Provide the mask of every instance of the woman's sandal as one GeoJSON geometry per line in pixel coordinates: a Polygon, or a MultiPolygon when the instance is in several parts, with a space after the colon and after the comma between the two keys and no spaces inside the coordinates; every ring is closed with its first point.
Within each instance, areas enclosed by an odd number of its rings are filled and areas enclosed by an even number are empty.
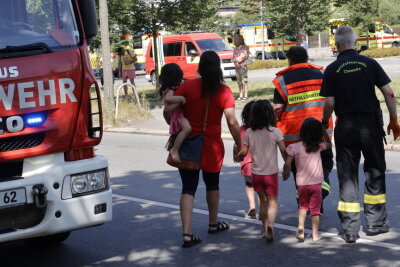
{"type": "Polygon", "coordinates": [[[183,237],[190,237],[190,240],[186,241],[185,239],[183,242],[182,247],[184,248],[188,248],[201,242],[201,239],[198,237],[192,234],[183,234],[183,237]]]}
{"type": "Polygon", "coordinates": [[[219,221],[218,220],[217,224],[209,224],[209,228],[217,228],[215,229],[210,229],[208,230],[208,234],[212,234],[221,232],[230,229],[230,227],[228,223],[227,222],[219,221]]]}

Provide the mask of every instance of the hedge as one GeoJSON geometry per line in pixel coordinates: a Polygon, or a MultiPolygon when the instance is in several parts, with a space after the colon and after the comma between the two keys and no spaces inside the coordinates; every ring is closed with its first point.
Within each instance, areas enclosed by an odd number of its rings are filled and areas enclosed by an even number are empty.
{"type": "Polygon", "coordinates": [[[256,60],[250,64],[248,65],[248,69],[251,70],[267,69],[272,68],[278,68],[287,67],[288,65],[288,61],[286,60],[274,60],[270,59],[272,60],[256,60]]]}
{"type": "Polygon", "coordinates": [[[379,58],[396,56],[400,56],[400,48],[396,47],[392,47],[394,48],[376,49],[371,49],[361,52],[362,55],[374,58],[379,58]]]}

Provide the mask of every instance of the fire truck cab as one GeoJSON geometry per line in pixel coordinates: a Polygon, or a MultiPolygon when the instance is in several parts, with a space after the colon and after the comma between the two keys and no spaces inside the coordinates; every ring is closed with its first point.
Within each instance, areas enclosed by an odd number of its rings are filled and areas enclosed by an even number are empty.
{"type": "MultiPolygon", "coordinates": [[[[221,67],[224,78],[236,79],[236,74],[234,65],[232,61],[233,57],[233,48],[230,46],[216,33],[199,32],[197,33],[189,33],[177,35],[161,36],[160,35],[162,50],[160,46],[161,57],[159,57],[159,66],[168,63],[175,63],[180,66],[184,73],[184,79],[193,79],[197,77],[197,72],[201,54],[205,51],[211,50],[216,52],[219,56],[221,60],[221,67]]],[[[146,79],[154,84],[155,84],[155,67],[153,55],[154,51],[152,43],[151,41],[147,47],[145,67],[146,79]]]]}
{"type": "Polygon", "coordinates": [[[100,143],[102,136],[102,117],[99,88],[94,77],[90,64],[87,46],[90,41],[97,33],[96,5],[94,0],[0,0],[0,194],[0,242],[22,239],[39,240],[51,243],[64,241],[72,230],[99,225],[111,220],[112,216],[112,196],[109,181],[108,162],[106,158],[95,154],[94,147],[100,143]]]}

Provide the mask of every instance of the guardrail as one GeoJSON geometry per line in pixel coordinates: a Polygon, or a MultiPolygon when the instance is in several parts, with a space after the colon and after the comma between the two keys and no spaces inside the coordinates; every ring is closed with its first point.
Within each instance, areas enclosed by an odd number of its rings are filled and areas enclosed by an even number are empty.
{"type": "Polygon", "coordinates": [[[120,85],[117,90],[116,101],[115,118],[116,120],[118,116],[119,107],[118,109],[119,101],[119,97],[121,88],[125,86],[129,86],[132,87],[134,93],[139,109],[143,109],[142,108],[139,97],[137,90],[136,91],[136,86],[130,83],[124,83],[120,85]]]}

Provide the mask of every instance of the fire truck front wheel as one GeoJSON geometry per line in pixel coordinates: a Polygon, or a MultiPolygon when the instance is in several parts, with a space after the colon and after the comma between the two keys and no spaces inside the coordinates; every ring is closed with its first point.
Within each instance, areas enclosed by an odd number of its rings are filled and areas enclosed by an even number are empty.
{"type": "Polygon", "coordinates": [[[394,47],[399,47],[399,43],[397,42],[393,42],[391,46],[394,47]]]}
{"type": "Polygon", "coordinates": [[[59,244],[66,240],[69,236],[71,232],[69,231],[65,232],[64,232],[46,236],[37,237],[26,239],[25,241],[28,245],[33,246],[50,246],[59,244]]]}

